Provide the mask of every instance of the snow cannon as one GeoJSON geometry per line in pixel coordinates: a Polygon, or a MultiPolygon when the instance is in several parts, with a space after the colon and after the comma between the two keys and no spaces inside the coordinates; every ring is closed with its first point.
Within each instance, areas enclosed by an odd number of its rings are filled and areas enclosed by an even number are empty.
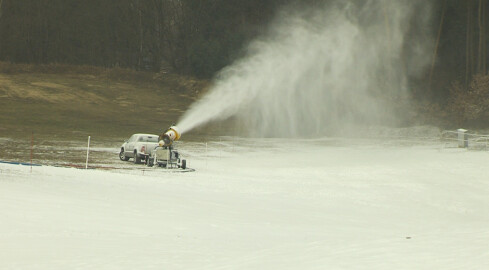
{"type": "Polygon", "coordinates": [[[179,140],[180,136],[181,136],[176,126],[171,126],[166,132],[161,135],[160,136],[159,141],[160,139],[160,146],[168,146],[172,145],[173,142],[179,140]]]}

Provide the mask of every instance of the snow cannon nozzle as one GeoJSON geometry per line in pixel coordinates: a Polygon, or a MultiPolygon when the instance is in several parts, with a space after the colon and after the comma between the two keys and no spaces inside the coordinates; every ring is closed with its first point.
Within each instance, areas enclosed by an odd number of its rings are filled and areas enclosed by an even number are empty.
{"type": "Polygon", "coordinates": [[[176,126],[172,125],[165,133],[161,134],[159,139],[160,141],[160,145],[163,144],[163,146],[169,146],[175,141],[179,140],[180,136],[181,136],[176,126]]]}

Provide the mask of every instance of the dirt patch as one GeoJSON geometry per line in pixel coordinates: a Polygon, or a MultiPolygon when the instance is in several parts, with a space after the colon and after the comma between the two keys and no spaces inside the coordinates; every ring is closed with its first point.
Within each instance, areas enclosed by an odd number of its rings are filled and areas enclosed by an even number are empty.
{"type": "Polygon", "coordinates": [[[207,83],[190,78],[186,81],[184,76],[168,74],[160,76],[150,73],[133,72],[128,70],[79,67],[38,67],[30,65],[13,65],[10,69],[6,63],[0,63],[0,122],[3,129],[0,129],[0,137],[28,137],[33,131],[39,136],[59,135],[69,137],[75,134],[94,135],[104,138],[117,137],[123,139],[133,133],[143,132],[148,133],[158,133],[179,119],[181,115],[195,99],[198,93],[202,92],[207,83]]]}

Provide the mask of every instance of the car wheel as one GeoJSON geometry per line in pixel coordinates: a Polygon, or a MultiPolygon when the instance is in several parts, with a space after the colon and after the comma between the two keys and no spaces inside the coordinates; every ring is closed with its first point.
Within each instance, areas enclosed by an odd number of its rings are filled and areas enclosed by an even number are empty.
{"type": "Polygon", "coordinates": [[[125,156],[124,149],[122,148],[119,154],[119,156],[120,160],[124,161],[128,161],[129,159],[129,158],[125,156]]]}
{"type": "Polygon", "coordinates": [[[136,150],[134,153],[134,161],[133,159],[134,163],[134,164],[138,164],[141,163],[141,158],[138,156],[136,150]]]}
{"type": "Polygon", "coordinates": [[[184,158],[181,163],[181,167],[182,169],[186,169],[186,161],[184,158]]]}

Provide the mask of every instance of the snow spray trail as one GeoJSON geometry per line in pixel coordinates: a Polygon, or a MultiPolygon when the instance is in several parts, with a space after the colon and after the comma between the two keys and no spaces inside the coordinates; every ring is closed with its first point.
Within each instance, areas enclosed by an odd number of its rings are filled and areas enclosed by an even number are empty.
{"type": "Polygon", "coordinates": [[[215,80],[212,88],[203,98],[192,105],[177,124],[183,133],[212,121],[223,120],[233,116],[239,124],[253,131],[253,136],[293,137],[306,134],[324,135],[333,130],[360,124],[375,124],[394,121],[392,106],[386,101],[401,97],[406,91],[409,78],[419,73],[429,60],[430,34],[428,30],[430,10],[427,3],[421,0],[407,1],[400,0],[370,1],[351,1],[332,2],[324,8],[298,12],[282,11],[266,36],[251,43],[247,52],[247,56],[221,71],[215,80]]]}

